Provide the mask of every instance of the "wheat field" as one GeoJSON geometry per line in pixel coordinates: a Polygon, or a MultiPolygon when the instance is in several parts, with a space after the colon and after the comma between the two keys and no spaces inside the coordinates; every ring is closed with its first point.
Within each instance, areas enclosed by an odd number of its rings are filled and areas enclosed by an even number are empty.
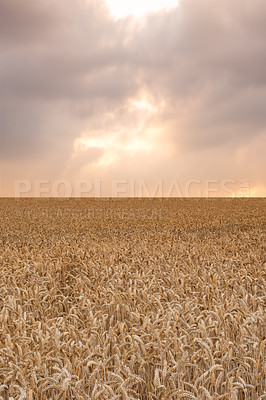
{"type": "Polygon", "coordinates": [[[0,276],[0,399],[31,399],[154,400],[217,399],[248,400],[266,399],[265,358],[266,331],[265,316],[265,251],[266,199],[1,199],[0,276]]]}

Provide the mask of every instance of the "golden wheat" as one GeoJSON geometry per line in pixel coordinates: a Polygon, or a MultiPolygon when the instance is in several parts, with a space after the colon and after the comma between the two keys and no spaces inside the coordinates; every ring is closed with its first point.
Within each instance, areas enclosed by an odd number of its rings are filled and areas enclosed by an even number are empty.
{"type": "Polygon", "coordinates": [[[256,400],[265,398],[265,341],[265,199],[97,199],[1,199],[0,306],[0,399],[65,399],[160,400],[195,399],[256,400]]]}

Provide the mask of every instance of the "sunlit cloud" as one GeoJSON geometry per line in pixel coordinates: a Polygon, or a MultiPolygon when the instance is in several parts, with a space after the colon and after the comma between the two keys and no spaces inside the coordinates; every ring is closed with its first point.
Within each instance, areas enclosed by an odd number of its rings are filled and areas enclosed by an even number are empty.
{"type": "Polygon", "coordinates": [[[100,167],[106,167],[119,161],[120,158],[125,156],[130,157],[137,157],[139,153],[150,153],[156,149],[160,144],[162,134],[159,128],[150,128],[140,132],[132,130],[129,132],[122,131],[118,132],[112,132],[107,134],[104,132],[99,132],[82,133],[81,136],[76,139],[73,146],[74,150],[73,158],[78,158],[85,151],[91,148],[103,149],[103,154],[97,161],[92,163],[93,167],[97,168],[100,167]]]}
{"type": "Polygon", "coordinates": [[[133,99],[129,100],[129,108],[134,111],[135,110],[145,111],[145,112],[153,114],[159,111],[159,105],[157,105],[149,100],[147,96],[144,94],[143,93],[140,97],[133,99]]]}
{"type": "Polygon", "coordinates": [[[115,113],[108,116],[109,124],[106,129],[91,130],[82,132],[80,136],[76,138],[73,144],[73,153],[72,158],[76,159],[84,154],[89,149],[102,149],[102,155],[95,161],[89,164],[95,168],[106,167],[119,162],[121,158],[126,157],[135,158],[140,154],[156,152],[158,150],[168,152],[170,146],[163,138],[165,133],[164,126],[157,122],[153,122],[153,117],[157,116],[164,106],[163,100],[157,103],[145,91],[141,91],[138,95],[128,99],[123,112],[123,116],[124,120],[121,119],[121,115],[115,113]],[[129,125],[128,121],[132,121],[129,125]]]}
{"type": "Polygon", "coordinates": [[[106,3],[112,15],[117,18],[122,18],[129,15],[141,16],[147,13],[156,12],[160,10],[168,10],[178,5],[178,0],[141,0],[143,1],[135,0],[105,0],[106,3]]]}

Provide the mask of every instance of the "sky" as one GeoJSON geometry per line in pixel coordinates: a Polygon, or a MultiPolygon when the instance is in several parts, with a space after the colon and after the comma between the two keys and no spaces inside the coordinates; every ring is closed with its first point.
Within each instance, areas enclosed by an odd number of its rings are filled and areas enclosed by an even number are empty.
{"type": "Polygon", "coordinates": [[[163,183],[163,195],[206,195],[210,192],[216,196],[266,196],[266,170],[265,155],[266,133],[266,22],[266,0],[152,0],[106,0],[8,0],[0,0],[0,130],[1,196],[12,196],[17,194],[46,196],[56,193],[59,187],[62,195],[72,188],[71,194],[77,195],[82,185],[82,195],[97,195],[97,185],[101,184],[101,195],[112,195],[113,191],[122,195],[139,195],[144,183],[149,194],[163,183]]]}

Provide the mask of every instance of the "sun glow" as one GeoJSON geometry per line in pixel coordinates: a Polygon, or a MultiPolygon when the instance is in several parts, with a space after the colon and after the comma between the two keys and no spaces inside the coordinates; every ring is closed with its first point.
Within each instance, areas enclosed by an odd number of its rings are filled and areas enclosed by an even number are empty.
{"type": "Polygon", "coordinates": [[[266,188],[262,186],[258,186],[256,187],[249,187],[244,190],[243,189],[243,188],[236,191],[237,192],[232,193],[231,197],[237,197],[235,198],[243,197],[247,198],[265,197],[266,195],[266,188]]]}
{"type": "Polygon", "coordinates": [[[135,0],[105,0],[106,3],[112,15],[116,18],[122,18],[129,15],[133,15],[139,17],[140,17],[148,13],[156,12],[163,9],[167,10],[175,7],[179,4],[177,0],[141,0],[143,1],[135,0]]]}
{"type": "Polygon", "coordinates": [[[150,113],[154,113],[157,111],[157,107],[149,101],[145,95],[143,95],[143,96],[137,99],[132,100],[129,105],[130,109],[140,111],[144,111],[150,113]]]}
{"type": "Polygon", "coordinates": [[[161,133],[155,129],[149,129],[144,132],[131,132],[130,136],[125,136],[124,132],[110,133],[107,135],[103,132],[97,132],[97,134],[89,133],[84,133],[74,141],[74,157],[78,157],[78,155],[90,148],[99,148],[104,150],[103,154],[97,162],[92,165],[95,167],[105,167],[115,163],[123,154],[127,154],[128,156],[133,157],[138,153],[142,152],[147,153],[151,152],[157,144],[158,137],[161,133]]]}
{"type": "Polygon", "coordinates": [[[100,149],[102,154],[98,160],[90,165],[94,167],[105,167],[115,163],[124,157],[129,157],[133,158],[137,155],[146,153],[150,153],[159,149],[162,151],[162,146],[161,142],[163,134],[163,128],[157,124],[151,124],[151,118],[164,107],[163,99],[157,104],[144,90],[135,97],[129,98],[126,105],[128,116],[135,120],[134,127],[128,128],[123,126],[117,129],[108,128],[107,131],[97,131],[83,132],[75,141],[73,145],[73,159],[77,158],[89,149],[100,149]]]}

